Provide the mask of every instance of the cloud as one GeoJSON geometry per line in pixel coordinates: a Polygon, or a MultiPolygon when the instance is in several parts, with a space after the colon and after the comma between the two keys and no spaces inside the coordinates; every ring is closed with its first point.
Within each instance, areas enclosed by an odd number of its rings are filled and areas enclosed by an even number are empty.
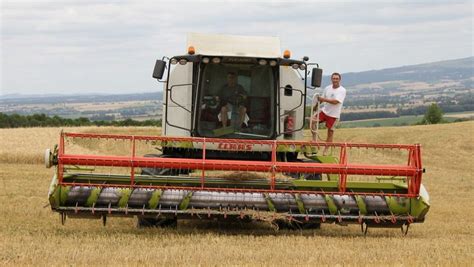
{"type": "Polygon", "coordinates": [[[472,56],[472,2],[417,1],[359,1],[355,2],[333,1],[279,1],[245,2],[229,1],[15,1],[2,1],[1,24],[2,66],[1,93],[101,92],[153,91],[157,89],[156,83],[150,77],[154,59],[184,53],[186,33],[191,32],[280,36],[282,47],[291,49],[295,57],[309,56],[313,60],[317,61],[329,72],[335,71],[346,72],[413,64],[451,58],[472,56]]]}

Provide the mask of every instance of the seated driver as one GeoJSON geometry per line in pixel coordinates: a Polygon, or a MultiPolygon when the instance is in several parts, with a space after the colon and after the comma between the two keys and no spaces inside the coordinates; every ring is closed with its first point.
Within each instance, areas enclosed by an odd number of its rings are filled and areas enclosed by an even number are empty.
{"type": "Polygon", "coordinates": [[[247,114],[247,109],[245,106],[245,101],[247,97],[246,91],[244,89],[241,85],[237,83],[237,76],[235,72],[228,72],[227,77],[227,83],[220,89],[219,94],[219,98],[222,106],[218,115],[218,119],[222,122],[223,127],[227,126],[228,121],[232,119],[232,114],[233,108],[238,108],[238,127],[241,127],[244,123],[247,127],[249,118],[247,114]]]}

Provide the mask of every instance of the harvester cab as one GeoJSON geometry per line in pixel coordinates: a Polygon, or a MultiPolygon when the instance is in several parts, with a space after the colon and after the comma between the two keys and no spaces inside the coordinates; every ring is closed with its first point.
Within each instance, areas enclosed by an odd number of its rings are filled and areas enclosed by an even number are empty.
{"type": "MultiPolygon", "coordinates": [[[[153,78],[162,79],[166,69],[168,78],[165,87],[163,122],[163,136],[190,136],[216,138],[271,140],[284,138],[293,140],[302,139],[306,93],[307,56],[301,60],[290,59],[290,51],[286,50],[282,58],[279,39],[274,37],[251,37],[190,34],[188,38],[188,54],[170,58],[168,63],[163,60],[157,60],[153,74],[153,78]],[[287,124],[289,116],[292,124],[287,124]]],[[[320,86],[322,71],[315,68],[314,82],[320,86]]]]}
{"type": "Polygon", "coordinates": [[[279,38],[189,34],[186,54],[156,61],[153,77],[162,82],[164,87],[163,102],[162,136],[141,136],[85,133],[61,133],[58,147],[53,151],[46,150],[46,166],[56,166],[49,197],[52,209],[60,213],[63,223],[67,217],[103,218],[104,224],[108,216],[138,216],[138,226],[175,226],[179,218],[205,218],[269,220],[281,226],[314,227],[326,222],[342,224],[359,223],[366,232],[367,227],[408,227],[411,223],[423,221],[429,208],[429,197],[422,183],[421,145],[337,143],[303,141],[306,113],[307,83],[320,88],[322,72],[318,65],[309,63],[306,56],[302,60],[292,59],[288,50],[281,55],[279,38]],[[331,151],[329,155],[322,155],[323,150],[331,151]],[[305,81],[311,72],[311,82],[305,81]],[[315,66],[310,72],[308,66],[315,66]]]}

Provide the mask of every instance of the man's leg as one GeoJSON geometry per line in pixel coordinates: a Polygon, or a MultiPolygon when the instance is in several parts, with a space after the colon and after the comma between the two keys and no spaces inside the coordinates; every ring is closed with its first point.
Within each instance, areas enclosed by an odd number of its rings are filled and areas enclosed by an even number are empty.
{"type": "Polygon", "coordinates": [[[228,110],[227,105],[223,106],[222,107],[220,113],[221,117],[221,121],[223,125],[223,127],[226,127],[227,126],[228,118],[228,110]]]}
{"type": "MultiPolygon", "coordinates": [[[[326,125],[328,130],[327,133],[327,137],[326,141],[327,143],[331,143],[333,142],[334,130],[334,129],[336,126],[337,119],[335,118],[329,117],[326,123],[326,125]]],[[[323,155],[326,155],[329,147],[327,146],[326,146],[323,152],[323,155]]]]}
{"type": "Polygon", "coordinates": [[[328,128],[327,138],[326,142],[330,143],[334,141],[333,140],[334,130],[332,128],[328,128]]]}
{"type": "MultiPolygon", "coordinates": [[[[333,142],[333,138],[334,130],[331,129],[333,128],[328,128],[327,135],[326,143],[331,143],[333,142]]],[[[326,156],[329,149],[329,146],[325,146],[324,150],[323,151],[323,155],[326,156]]]]}
{"type": "Polygon", "coordinates": [[[244,121],[247,110],[246,107],[243,106],[239,106],[239,125],[238,123],[239,127],[240,127],[244,121]]]}

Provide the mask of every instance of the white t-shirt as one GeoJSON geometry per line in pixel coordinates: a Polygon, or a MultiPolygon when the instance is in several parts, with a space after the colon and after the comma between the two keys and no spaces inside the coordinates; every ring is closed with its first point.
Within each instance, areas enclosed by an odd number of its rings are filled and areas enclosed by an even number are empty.
{"type": "Polygon", "coordinates": [[[337,87],[339,88],[333,88],[331,84],[324,89],[322,97],[330,99],[335,99],[339,101],[339,103],[337,104],[331,104],[326,102],[325,101],[323,106],[322,107],[322,111],[327,115],[331,117],[338,118],[340,118],[340,116],[343,104],[346,94],[346,89],[342,86],[337,87]]]}

